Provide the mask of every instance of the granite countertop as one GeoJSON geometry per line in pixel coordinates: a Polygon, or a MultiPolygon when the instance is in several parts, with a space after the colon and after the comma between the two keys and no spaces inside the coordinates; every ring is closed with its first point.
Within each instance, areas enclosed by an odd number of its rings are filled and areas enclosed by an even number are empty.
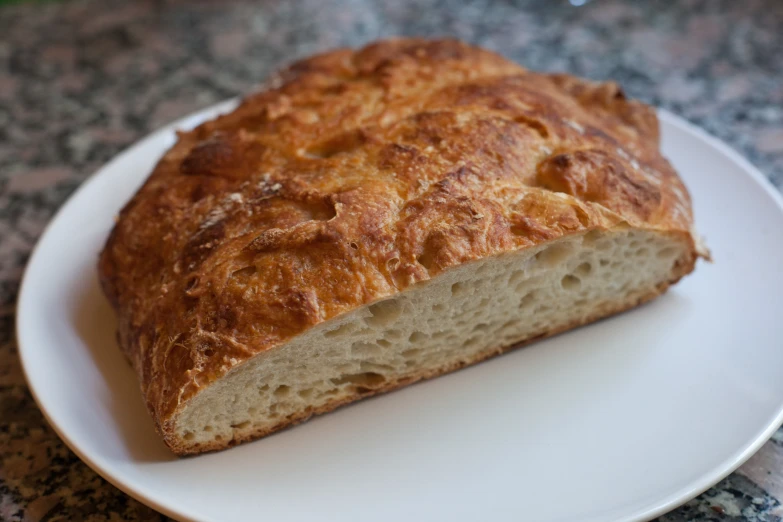
{"type": "MultiPolygon", "coordinates": [[[[533,69],[567,71],[596,79],[616,78],[629,94],[678,113],[729,143],[756,164],[778,188],[783,187],[783,14],[783,3],[776,0],[636,3],[618,0],[528,2],[440,0],[271,0],[257,3],[234,1],[73,0],[0,5],[0,517],[3,521],[113,520],[165,520],[162,516],[120,492],[84,465],[58,438],[37,408],[23,378],[14,337],[15,303],[23,267],[42,229],[67,197],[103,163],[144,135],[172,119],[249,90],[277,66],[309,53],[341,45],[358,45],[384,35],[453,35],[496,49],[533,69]]],[[[698,498],[660,518],[664,521],[780,521],[783,514],[783,431],[779,431],[746,465],[698,498]]]]}

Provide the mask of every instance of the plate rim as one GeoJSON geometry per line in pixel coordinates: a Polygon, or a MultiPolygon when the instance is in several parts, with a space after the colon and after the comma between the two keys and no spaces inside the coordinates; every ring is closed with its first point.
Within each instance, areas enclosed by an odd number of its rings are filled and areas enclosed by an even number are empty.
{"type": "MultiPolygon", "coordinates": [[[[80,193],[87,190],[104,173],[146,144],[178,129],[193,127],[208,119],[232,110],[240,98],[232,98],[192,112],[144,136],[113,157],[82,182],[60,207],[45,226],[30,254],[21,279],[16,306],[15,333],[19,358],[27,386],[37,406],[49,425],[58,436],[86,465],[119,490],[140,502],[171,518],[188,522],[211,522],[212,519],[189,512],[186,506],[171,508],[153,492],[138,484],[129,484],[121,479],[120,475],[90,456],[88,450],[84,450],[53,420],[53,416],[42,401],[31,378],[30,364],[25,355],[31,348],[27,349],[23,326],[25,322],[30,274],[38,259],[41,245],[46,241],[57,221],[68,212],[80,193]]],[[[651,519],[673,510],[696,497],[735,471],[763,446],[783,423],[783,400],[774,418],[750,443],[728,456],[720,463],[680,490],[631,515],[627,521],[641,521],[651,519]]],[[[724,155],[743,170],[776,204],[783,215],[783,195],[759,169],[732,147],[713,135],[682,117],[662,108],[656,108],[659,121],[692,135],[724,155]]]]}

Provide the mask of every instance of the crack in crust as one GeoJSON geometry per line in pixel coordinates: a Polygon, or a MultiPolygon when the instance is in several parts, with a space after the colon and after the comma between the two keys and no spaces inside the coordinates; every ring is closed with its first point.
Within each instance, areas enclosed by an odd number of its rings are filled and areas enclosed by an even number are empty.
{"type": "MultiPolygon", "coordinates": [[[[693,244],[690,196],[669,163],[660,155],[658,123],[653,109],[626,98],[614,83],[593,83],[569,76],[533,73],[493,53],[452,40],[385,40],[359,50],[338,50],[297,62],[271,79],[265,90],[247,97],[235,111],[182,134],[122,212],[101,256],[99,266],[103,288],[119,315],[119,343],[139,375],[142,391],[158,429],[162,431],[185,401],[237,365],[319,323],[374,300],[387,297],[461,263],[524,248],[590,229],[627,225],[681,235],[693,244]]],[[[689,272],[697,254],[694,245],[692,259],[685,261],[689,272]]]]}

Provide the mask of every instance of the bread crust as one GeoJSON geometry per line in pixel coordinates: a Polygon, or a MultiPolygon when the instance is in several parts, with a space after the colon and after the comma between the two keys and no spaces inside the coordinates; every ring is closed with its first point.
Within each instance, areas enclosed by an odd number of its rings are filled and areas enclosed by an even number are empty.
{"type": "MultiPolygon", "coordinates": [[[[179,454],[221,449],[232,442],[193,447],[182,442],[173,431],[173,418],[192,397],[240,364],[329,319],[400,292],[460,264],[548,243],[568,235],[625,226],[676,235],[689,245],[689,253],[680,262],[674,280],[691,271],[701,251],[694,237],[690,197],[679,177],[660,152],[658,122],[653,108],[626,98],[615,83],[594,83],[568,76],[533,73],[493,53],[453,40],[398,39],[379,42],[359,50],[338,50],[297,62],[271,79],[266,89],[245,99],[236,110],[182,134],[122,212],[99,259],[100,283],[119,317],[119,344],[138,374],[145,402],[165,442],[179,454]]],[[[374,394],[456,369],[447,367],[374,390],[374,394]]],[[[584,323],[636,305],[635,301],[598,312],[584,323]]],[[[288,425],[341,405],[329,404],[289,421],[288,425]]],[[[259,437],[267,433],[248,431],[232,443],[259,437]]],[[[500,349],[483,355],[471,363],[506,350],[500,349]]],[[[642,300],[657,296],[668,284],[642,300]]]]}

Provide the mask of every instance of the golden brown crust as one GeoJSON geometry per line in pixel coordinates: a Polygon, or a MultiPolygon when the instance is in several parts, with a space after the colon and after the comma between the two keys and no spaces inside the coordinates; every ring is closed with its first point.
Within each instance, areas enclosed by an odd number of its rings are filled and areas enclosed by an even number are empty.
{"type": "MultiPolygon", "coordinates": [[[[119,342],[139,375],[145,400],[160,432],[170,432],[171,418],[187,400],[235,366],[323,321],[399,291],[462,263],[540,244],[571,234],[625,224],[680,235],[693,245],[691,202],[682,182],[659,151],[658,121],[652,108],[626,99],[614,83],[596,84],[564,75],[534,74],[488,51],[451,40],[385,40],[357,51],[339,50],[298,62],[271,80],[269,89],[249,97],[235,111],[182,134],[124,210],[101,255],[99,266],[103,288],[119,315],[119,342]]],[[[693,246],[691,259],[682,261],[689,272],[697,254],[693,246]]]]}

